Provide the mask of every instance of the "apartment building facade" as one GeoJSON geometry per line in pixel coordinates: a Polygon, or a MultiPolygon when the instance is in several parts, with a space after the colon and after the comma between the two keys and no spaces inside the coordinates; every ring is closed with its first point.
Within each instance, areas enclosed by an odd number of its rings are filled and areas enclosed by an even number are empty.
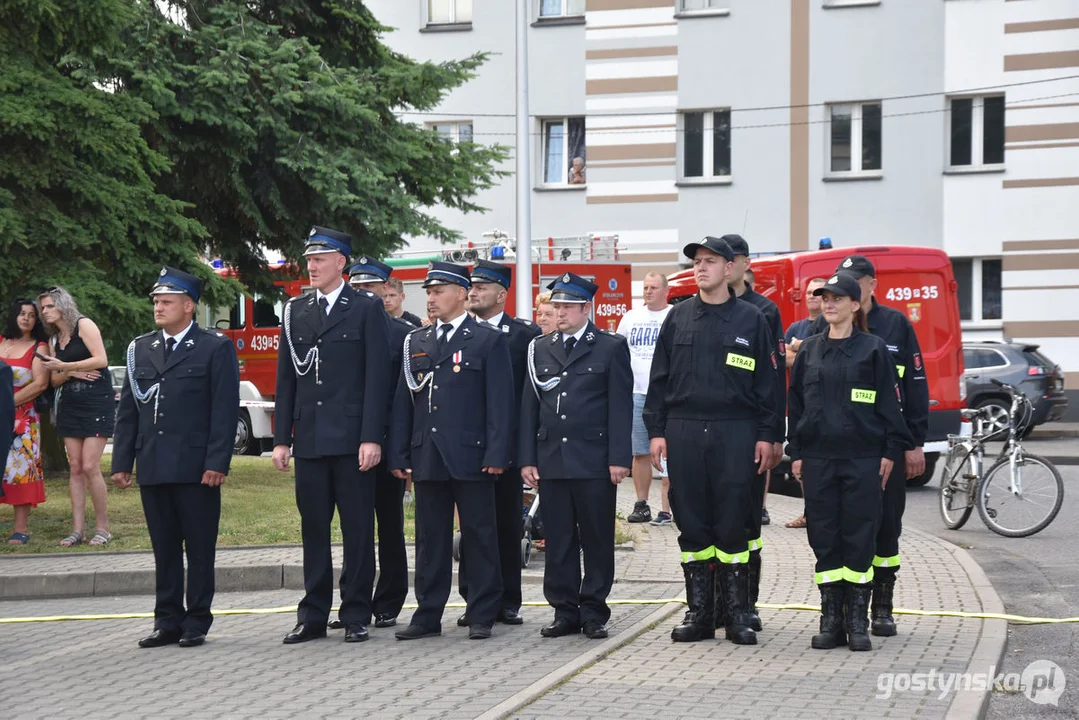
{"type": "MultiPolygon", "coordinates": [[[[533,238],[616,233],[638,281],[648,270],[674,271],[682,244],[707,234],[743,233],[756,253],[812,248],[825,236],[837,247],[867,244],[925,245],[943,248],[954,258],[966,336],[1038,341],[1070,374],[1069,387],[1079,387],[1079,195],[1079,7],[1071,0],[401,0],[367,0],[367,5],[392,31],[385,37],[391,47],[415,58],[441,61],[482,51],[492,54],[477,78],[452,94],[434,114],[404,113],[454,138],[514,146],[515,12],[528,12],[533,238]]],[[[473,240],[495,227],[512,234],[517,219],[513,176],[480,196],[487,213],[468,215],[441,208],[438,216],[473,240]]],[[[412,249],[424,250],[434,243],[417,237],[412,249]]],[[[504,169],[515,170],[512,154],[504,169]]]]}

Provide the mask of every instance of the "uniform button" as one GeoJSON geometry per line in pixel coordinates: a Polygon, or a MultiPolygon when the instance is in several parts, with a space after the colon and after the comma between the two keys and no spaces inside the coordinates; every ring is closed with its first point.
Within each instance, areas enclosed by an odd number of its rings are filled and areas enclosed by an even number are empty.
{"type": "Polygon", "coordinates": [[[323,381],[319,380],[317,381],[317,385],[322,385],[323,383],[323,381]]]}
{"type": "Polygon", "coordinates": [[[437,405],[436,407],[435,405],[432,409],[432,411],[437,411],[438,409],[437,405]]]}
{"type": "Polygon", "coordinates": [[[435,369],[437,370],[440,369],[440,365],[436,365],[435,369]]]}
{"type": "Polygon", "coordinates": [[[317,406],[322,406],[322,401],[317,401],[317,406]]]}
{"type": "Polygon", "coordinates": [[[563,372],[563,377],[564,377],[568,376],[568,372],[563,372]]]}
{"type": "Polygon", "coordinates": [[[322,344],[323,340],[321,338],[317,340],[317,344],[322,344]]]}
{"type": "Polygon", "coordinates": [[[163,431],[159,430],[158,433],[159,436],[164,434],[163,431]]]}
{"type": "Polygon", "coordinates": [[[437,432],[437,428],[433,427],[432,428],[432,433],[437,432]]]}
{"type": "Polygon", "coordinates": [[[434,390],[438,390],[439,389],[437,385],[434,385],[433,388],[434,390]]]}
{"type": "Polygon", "coordinates": [[[561,419],[564,420],[568,419],[567,418],[567,416],[565,415],[561,415],[561,419]]]}
{"type": "Polygon", "coordinates": [[[164,411],[163,412],[158,413],[159,418],[160,417],[164,417],[165,415],[164,411]]]}
{"type": "Polygon", "coordinates": [[[562,392],[561,394],[563,397],[567,396],[567,393],[566,392],[562,392]]]}
{"type": "Polygon", "coordinates": [[[567,443],[568,442],[568,438],[564,437],[563,436],[562,441],[563,443],[567,443]]]}

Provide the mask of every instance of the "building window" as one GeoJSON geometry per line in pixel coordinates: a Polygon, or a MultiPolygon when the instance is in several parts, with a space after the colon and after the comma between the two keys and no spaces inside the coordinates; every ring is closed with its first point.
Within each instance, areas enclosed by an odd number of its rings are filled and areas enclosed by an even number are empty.
{"type": "Polygon", "coordinates": [[[971,167],[1000,165],[1004,163],[1005,117],[1004,95],[954,98],[949,99],[950,134],[949,139],[949,163],[951,167],[971,167]]]}
{"type": "Polygon", "coordinates": [[[882,170],[882,121],[881,104],[877,102],[868,103],[833,105],[829,105],[829,173],[851,173],[876,172],[882,170]]]}
{"type": "Polygon", "coordinates": [[[728,178],[731,174],[731,111],[723,110],[688,112],[680,113],[681,163],[681,178],[685,180],[722,178],[728,178]]]}
{"type": "Polygon", "coordinates": [[[542,121],[543,156],[542,161],[542,184],[547,186],[556,185],[582,185],[586,184],[585,163],[585,122],[583,117],[566,117],[542,121]]]}
{"type": "Polygon", "coordinates": [[[472,23],[472,0],[426,0],[427,18],[427,25],[438,25],[472,23]]]}
{"type": "Polygon", "coordinates": [[[952,259],[953,270],[958,287],[958,297],[961,321],[998,321],[1002,319],[1002,308],[1001,259],[952,259]]]}
{"type": "Polygon", "coordinates": [[[677,0],[677,12],[683,12],[726,10],[730,0],[677,0]]]}
{"type": "Polygon", "coordinates": [[[584,15],[585,11],[585,0],[539,0],[538,17],[543,18],[571,17],[584,15]]]}
{"type": "Polygon", "coordinates": [[[436,132],[441,136],[455,143],[462,142],[473,142],[473,126],[471,121],[460,122],[432,123],[427,126],[436,132]]]}

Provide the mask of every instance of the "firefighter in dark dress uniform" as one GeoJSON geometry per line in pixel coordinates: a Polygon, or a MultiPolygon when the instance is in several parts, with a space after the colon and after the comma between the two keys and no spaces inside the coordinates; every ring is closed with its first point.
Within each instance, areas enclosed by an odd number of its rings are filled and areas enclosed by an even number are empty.
{"type": "MultiPolygon", "coordinates": [[[[511,285],[511,269],[506,265],[480,259],[472,270],[469,297],[469,308],[477,323],[489,325],[506,336],[513,368],[514,419],[518,418],[521,405],[521,396],[526,374],[526,358],[529,342],[540,333],[539,328],[529,320],[515,318],[505,313],[506,296],[511,285]]],[[[513,434],[511,467],[495,482],[495,506],[503,595],[497,622],[518,626],[524,622],[519,612],[522,603],[520,550],[523,531],[523,501],[521,476],[516,461],[516,432],[513,434]]],[[[460,595],[468,601],[467,561],[463,557],[458,570],[460,595]]],[[[467,615],[462,613],[457,622],[459,626],[469,626],[467,615]]]]}
{"type": "Polygon", "coordinates": [[[138,643],[145,648],[177,643],[184,647],[201,646],[212,623],[211,607],[215,588],[215,555],[221,505],[221,486],[229,471],[239,410],[239,372],[237,356],[231,341],[219,333],[199,328],[192,320],[203,282],[194,275],[164,267],[152,291],[155,323],[162,329],[136,338],[127,348],[127,380],[121,392],[113,440],[112,480],[119,488],[129,487],[135,467],[155,561],[156,591],[154,631],[138,643]],[[186,611],[184,604],[184,554],[187,558],[186,611]]]}
{"type": "Polygon", "coordinates": [[[737,644],[756,644],[749,611],[749,537],[746,520],[753,505],[755,475],[764,472],[771,463],[774,442],[778,442],[774,384],[778,379],[774,336],[759,309],[732,296],[728,284],[734,252],[719,238],[709,237],[685,247],[683,253],[692,260],[699,294],[673,307],[662,326],[653,359],[643,419],[650,435],[653,465],[659,469],[666,456],[671,480],[670,501],[680,532],[679,537],[689,610],[682,624],[672,630],[672,640],[683,643],[714,637],[716,596],[727,604],[726,638],[737,644]]]}
{"type": "Polygon", "coordinates": [[[451,263],[433,262],[425,281],[428,313],[436,319],[434,325],[413,331],[406,337],[402,355],[402,370],[393,407],[390,468],[402,480],[411,472],[415,489],[417,560],[415,587],[419,605],[408,627],[395,633],[399,641],[441,635],[441,621],[452,583],[453,505],[458,507],[462,535],[461,552],[467,563],[469,639],[487,639],[503,604],[495,516],[495,485],[509,466],[513,453],[514,401],[513,374],[506,334],[477,322],[465,311],[470,279],[467,268],[451,263]]]}
{"type": "MultiPolygon", "coordinates": [[[[892,359],[899,381],[903,415],[914,445],[893,466],[891,479],[884,491],[883,509],[873,562],[874,574],[872,602],[872,635],[895,636],[896,630],[893,609],[894,586],[900,566],[899,542],[906,499],[906,480],[923,475],[925,468],[924,445],[928,431],[929,413],[929,393],[926,373],[918,340],[911,322],[904,313],[877,302],[873,294],[877,284],[874,265],[865,256],[851,255],[840,262],[835,272],[853,276],[860,285],[868,332],[884,340],[892,359]]],[[[813,332],[824,332],[826,324],[822,315],[813,328],[813,332]]]]}
{"type": "Polygon", "coordinates": [[[292,454],[296,457],[296,493],[303,542],[305,595],[299,604],[296,627],[284,637],[284,644],[296,644],[325,636],[333,593],[333,577],[330,524],[336,509],[339,515],[344,549],[339,616],[346,628],[345,642],[367,641],[374,573],[374,527],[375,469],[381,460],[391,385],[388,322],[382,301],[372,293],[358,292],[341,279],[351,250],[351,235],[315,226],[307,239],[305,255],[313,291],[290,300],[285,307],[277,374],[273,461],[278,470],[287,471],[292,454]]]}
{"type": "MultiPolygon", "coordinates": [[[[735,257],[730,285],[733,294],[739,299],[755,306],[762,312],[776,342],[777,381],[774,385],[775,407],[781,409],[776,415],[776,437],[783,438],[785,433],[786,383],[786,357],[783,327],[778,306],[771,300],[756,292],[746,279],[749,268],[749,244],[740,235],[732,234],[721,237],[730,246],[735,257]]],[[[770,471],[782,460],[783,442],[776,442],[772,449],[773,455],[765,473],[758,474],[754,470],[753,504],[747,516],[747,531],[749,535],[750,558],[749,563],[749,610],[752,628],[758,632],[763,628],[756,606],[758,600],[762,567],[762,525],[770,522],[765,505],[770,478],[770,471]]],[[[721,603],[717,603],[717,628],[723,622],[725,614],[721,603]]]]}
{"type": "Polygon", "coordinates": [[[557,315],[558,331],[533,339],[528,350],[528,378],[522,400],[519,460],[525,482],[540,490],[546,539],[544,595],[555,611],[554,622],[540,630],[543,637],[556,637],[582,632],[590,639],[606,638],[610,609],[606,602],[614,581],[614,523],[617,486],[629,473],[632,460],[632,373],[628,344],[623,336],[599,330],[589,319],[596,284],[568,272],[548,286],[557,315]],[[585,568],[582,582],[581,551],[585,568]]]}
{"type": "MultiPolygon", "coordinates": [[[[403,499],[405,487],[404,481],[392,475],[387,466],[388,453],[384,453],[382,459],[375,470],[375,491],[374,508],[378,538],[378,579],[372,596],[371,607],[376,628],[393,627],[407,596],[408,590],[408,564],[404,531],[403,499]]],[[[361,294],[371,293],[382,298],[386,283],[393,271],[392,266],[362,255],[349,269],[349,284],[361,294]]],[[[394,318],[387,313],[388,331],[391,360],[391,377],[395,378],[400,374],[403,339],[414,327],[402,318],[394,318]]],[[[339,629],[345,627],[342,620],[336,619],[328,622],[328,628],[339,629]]],[[[390,415],[387,409],[387,433],[390,415]]],[[[347,574],[343,570],[342,581],[347,574]]]]}
{"type": "Polygon", "coordinates": [[[817,559],[815,579],[823,600],[819,634],[812,639],[812,648],[827,649],[849,643],[850,650],[871,650],[867,613],[875,570],[873,565],[883,492],[895,464],[913,444],[900,409],[899,390],[889,350],[883,340],[864,331],[865,319],[860,307],[861,289],[856,279],[841,272],[813,292],[823,297],[822,309],[830,330],[806,339],[799,351],[792,370],[789,398],[789,451],[794,475],[803,482],[809,540],[817,559]]]}

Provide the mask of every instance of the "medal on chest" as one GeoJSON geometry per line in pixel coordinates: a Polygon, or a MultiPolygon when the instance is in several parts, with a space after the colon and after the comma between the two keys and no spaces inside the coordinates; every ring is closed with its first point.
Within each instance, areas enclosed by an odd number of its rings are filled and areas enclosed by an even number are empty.
{"type": "Polygon", "coordinates": [[[458,373],[462,370],[460,364],[462,359],[463,351],[458,351],[453,354],[452,359],[454,364],[453,369],[453,373],[458,373]]]}

